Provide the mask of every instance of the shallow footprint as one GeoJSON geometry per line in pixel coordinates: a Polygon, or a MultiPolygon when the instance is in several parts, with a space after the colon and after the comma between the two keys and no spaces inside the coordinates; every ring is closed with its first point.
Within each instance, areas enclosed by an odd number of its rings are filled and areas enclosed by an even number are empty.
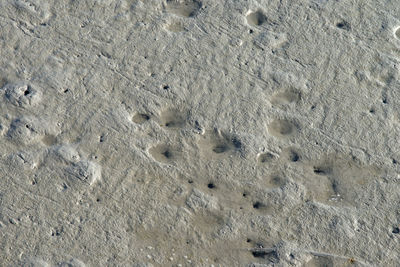
{"type": "Polygon", "coordinates": [[[271,135],[281,138],[288,137],[293,135],[297,132],[297,128],[295,124],[289,121],[285,120],[276,119],[268,125],[268,129],[271,135]]]}
{"type": "Polygon", "coordinates": [[[163,112],[162,111],[161,118],[161,126],[171,130],[176,129],[182,128],[185,126],[186,122],[186,115],[182,112],[178,110],[174,109],[170,109],[163,112]]]}
{"type": "Polygon", "coordinates": [[[267,17],[264,15],[262,11],[258,10],[256,11],[251,11],[246,15],[246,19],[248,24],[254,26],[259,26],[263,24],[267,21],[267,17]]]}
{"type": "Polygon", "coordinates": [[[267,152],[265,153],[261,153],[257,155],[257,162],[260,164],[268,163],[273,161],[275,158],[275,156],[271,153],[267,152]]]}
{"type": "Polygon", "coordinates": [[[284,161],[291,162],[296,162],[301,161],[301,157],[299,151],[298,153],[297,149],[290,147],[283,149],[280,156],[284,161]]]}
{"type": "Polygon", "coordinates": [[[166,5],[166,10],[171,13],[179,16],[186,17],[194,17],[202,6],[202,2],[195,0],[167,0],[166,5]]]}
{"type": "Polygon", "coordinates": [[[184,25],[180,22],[172,22],[168,24],[165,27],[168,31],[176,33],[181,32],[183,32],[185,30],[184,25]]]}
{"type": "Polygon", "coordinates": [[[219,158],[224,157],[235,152],[236,151],[240,151],[242,148],[242,143],[238,138],[222,133],[217,130],[212,131],[206,131],[203,137],[199,142],[200,148],[204,154],[208,158],[219,158]]]}
{"type": "Polygon", "coordinates": [[[132,121],[137,124],[141,124],[149,120],[150,120],[150,116],[146,114],[142,113],[137,113],[132,117],[132,121]]]}
{"type": "Polygon", "coordinates": [[[149,152],[154,159],[160,162],[165,163],[169,163],[175,161],[179,154],[179,152],[167,145],[161,144],[159,145],[157,145],[149,149],[149,152]]]}
{"type": "Polygon", "coordinates": [[[271,102],[273,105],[282,106],[287,105],[294,102],[298,102],[300,100],[300,96],[301,97],[299,92],[294,90],[286,90],[288,91],[279,92],[274,95],[271,100],[271,102]]]}

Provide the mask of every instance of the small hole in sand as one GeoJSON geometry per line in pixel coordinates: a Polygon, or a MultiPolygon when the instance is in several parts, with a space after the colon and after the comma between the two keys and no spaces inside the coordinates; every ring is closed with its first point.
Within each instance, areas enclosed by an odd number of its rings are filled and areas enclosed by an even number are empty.
{"type": "Polygon", "coordinates": [[[246,242],[249,243],[251,242],[251,239],[247,239],[246,242]]]}
{"type": "Polygon", "coordinates": [[[168,90],[170,87],[168,85],[164,85],[163,88],[164,90],[168,90]]]}
{"type": "Polygon", "coordinates": [[[264,205],[260,202],[258,201],[254,203],[253,206],[254,209],[259,209],[264,205]]]}
{"type": "Polygon", "coordinates": [[[314,170],[313,170],[315,174],[320,175],[327,175],[331,173],[331,169],[328,167],[314,167],[314,170]]]}
{"type": "Polygon", "coordinates": [[[347,31],[351,29],[351,27],[349,23],[345,21],[340,21],[342,22],[339,22],[335,25],[340,29],[342,29],[347,31]]]}
{"type": "Polygon", "coordinates": [[[188,180],[188,183],[191,184],[193,183],[193,180],[188,180]]]}
{"type": "Polygon", "coordinates": [[[298,153],[294,151],[290,151],[289,154],[289,160],[293,162],[296,162],[300,160],[300,157],[298,153]]]}
{"type": "Polygon", "coordinates": [[[214,187],[216,186],[212,183],[210,183],[206,186],[210,189],[216,188],[214,187]]]}
{"type": "Polygon", "coordinates": [[[399,234],[400,232],[400,228],[399,227],[395,227],[392,231],[392,233],[397,234],[399,234]]]}
{"type": "Polygon", "coordinates": [[[168,159],[172,157],[172,155],[170,151],[169,150],[165,150],[165,151],[161,153],[161,154],[165,156],[165,158],[169,158],[168,159]]]}
{"type": "Polygon", "coordinates": [[[160,162],[168,163],[173,161],[176,157],[178,153],[174,150],[169,147],[170,146],[162,145],[158,145],[149,149],[149,153],[151,154],[154,159],[160,162]]]}

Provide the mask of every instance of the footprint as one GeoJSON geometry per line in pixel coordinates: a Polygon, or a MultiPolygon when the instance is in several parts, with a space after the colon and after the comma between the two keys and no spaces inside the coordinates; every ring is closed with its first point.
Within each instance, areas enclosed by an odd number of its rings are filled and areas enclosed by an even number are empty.
{"type": "Polygon", "coordinates": [[[22,83],[11,84],[7,84],[5,87],[5,93],[7,98],[9,102],[16,106],[24,107],[28,106],[32,106],[37,104],[41,101],[42,97],[42,93],[37,89],[31,85],[24,83],[20,82],[22,83]]]}
{"type": "Polygon", "coordinates": [[[330,154],[315,164],[309,166],[311,175],[307,175],[306,185],[310,190],[317,201],[330,205],[357,205],[355,201],[359,196],[360,190],[363,190],[363,185],[368,184],[381,174],[382,171],[377,168],[378,167],[361,165],[354,159],[350,157],[334,154],[330,154]]]}
{"type": "Polygon", "coordinates": [[[275,158],[275,157],[272,153],[266,152],[267,153],[262,153],[258,154],[257,158],[257,162],[261,164],[272,162],[275,158]]]}
{"type": "Polygon", "coordinates": [[[274,175],[270,175],[266,180],[266,187],[269,188],[278,188],[284,186],[286,183],[286,179],[282,178],[282,176],[281,175],[273,174],[274,175]]]}
{"type": "Polygon", "coordinates": [[[291,162],[297,162],[301,160],[300,154],[298,153],[296,149],[289,147],[290,148],[283,149],[280,156],[282,156],[280,157],[286,161],[291,162]]]}
{"type": "Polygon", "coordinates": [[[254,26],[259,26],[263,24],[267,21],[267,17],[265,16],[261,10],[256,10],[258,11],[249,11],[247,15],[246,14],[246,19],[248,24],[254,26]]]}
{"type": "Polygon", "coordinates": [[[161,144],[159,145],[157,145],[149,149],[149,152],[154,159],[160,162],[165,163],[170,163],[176,160],[179,155],[179,152],[176,150],[167,145],[161,144]]]}
{"type": "Polygon", "coordinates": [[[164,111],[161,115],[161,122],[162,122],[161,126],[172,130],[182,128],[185,126],[186,122],[186,115],[182,112],[178,110],[172,109],[164,111]]]}
{"type": "Polygon", "coordinates": [[[288,137],[293,135],[298,131],[297,126],[293,123],[286,120],[276,119],[268,125],[268,129],[271,135],[281,138],[288,137]]]}
{"type": "Polygon", "coordinates": [[[43,136],[42,140],[43,144],[45,144],[47,146],[54,146],[52,145],[56,144],[57,140],[56,136],[49,134],[47,134],[43,136]]]}
{"type": "Polygon", "coordinates": [[[14,120],[11,124],[7,133],[7,136],[12,140],[16,142],[21,143],[26,145],[35,142],[39,137],[43,135],[40,123],[36,118],[32,117],[22,117],[14,120]]]}
{"type": "Polygon", "coordinates": [[[200,148],[205,156],[208,158],[219,158],[224,157],[238,151],[242,150],[242,144],[240,140],[236,137],[225,134],[217,130],[212,131],[206,131],[199,143],[200,148]]]}
{"type": "Polygon", "coordinates": [[[184,29],[184,25],[180,22],[172,22],[168,24],[165,27],[168,31],[176,33],[181,32],[182,32],[186,29],[184,29]]]}
{"type": "Polygon", "coordinates": [[[150,116],[146,114],[142,113],[136,113],[132,118],[132,120],[134,123],[141,124],[149,120],[150,120],[150,116]]]}
{"type": "Polygon", "coordinates": [[[190,17],[194,17],[202,6],[202,2],[195,0],[167,0],[166,3],[166,10],[171,13],[180,16],[189,18],[190,17]]]}
{"type": "Polygon", "coordinates": [[[299,101],[301,97],[300,93],[298,91],[292,90],[286,90],[288,91],[279,92],[274,95],[271,100],[272,105],[281,106],[287,105],[294,102],[295,103],[299,101]]]}

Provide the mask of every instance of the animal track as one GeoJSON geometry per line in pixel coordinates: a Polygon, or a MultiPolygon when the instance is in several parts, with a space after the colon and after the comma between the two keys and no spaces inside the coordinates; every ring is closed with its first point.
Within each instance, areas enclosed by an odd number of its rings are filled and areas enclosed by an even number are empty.
{"type": "Polygon", "coordinates": [[[287,161],[292,162],[297,162],[301,160],[300,154],[298,153],[296,149],[292,148],[287,148],[283,150],[282,149],[281,156],[282,158],[287,161]]]}
{"type": "Polygon", "coordinates": [[[282,138],[291,136],[297,132],[297,126],[293,123],[289,121],[285,120],[275,119],[275,120],[271,122],[268,126],[268,129],[271,135],[282,138]]]}
{"type": "Polygon", "coordinates": [[[179,153],[175,150],[170,147],[171,146],[160,144],[162,145],[157,145],[149,149],[149,152],[155,160],[156,160],[163,163],[169,163],[174,161],[177,157],[179,153]]]}
{"type": "Polygon", "coordinates": [[[361,189],[363,185],[368,183],[382,172],[377,168],[372,166],[362,166],[353,159],[348,159],[342,156],[334,154],[330,154],[318,164],[311,165],[310,168],[314,176],[310,176],[311,180],[306,181],[307,187],[311,188],[312,193],[318,201],[331,205],[343,203],[352,205],[353,201],[357,196],[357,191],[361,189]],[[315,180],[319,180],[316,185],[315,180]]]}
{"type": "Polygon", "coordinates": [[[47,146],[51,146],[53,145],[57,142],[57,138],[53,135],[49,134],[47,134],[42,138],[42,142],[47,146]]]}
{"type": "Polygon", "coordinates": [[[166,3],[166,10],[171,13],[176,15],[189,18],[190,17],[194,17],[198,12],[202,6],[202,2],[195,0],[167,0],[166,3]]]}
{"type": "Polygon", "coordinates": [[[186,123],[186,117],[183,113],[178,110],[165,110],[161,115],[162,126],[166,127],[168,129],[178,129],[184,127],[186,123]]]}
{"type": "Polygon", "coordinates": [[[42,135],[40,127],[40,123],[35,118],[31,117],[22,117],[14,120],[11,124],[7,134],[13,141],[20,142],[24,144],[29,144],[35,141],[42,135]]]}
{"type": "Polygon", "coordinates": [[[134,123],[141,124],[149,120],[150,120],[150,116],[146,114],[140,113],[136,113],[132,118],[132,120],[134,123]]]}
{"type": "Polygon", "coordinates": [[[184,26],[181,22],[177,21],[178,22],[172,22],[166,25],[165,27],[168,31],[176,33],[179,32],[183,32],[185,30],[184,27],[184,26]]]}
{"type": "Polygon", "coordinates": [[[262,153],[257,156],[257,159],[258,163],[262,164],[265,163],[272,162],[275,158],[276,157],[272,154],[268,152],[264,153],[262,153]]]}
{"type": "Polygon", "coordinates": [[[286,90],[288,91],[279,92],[274,95],[271,100],[271,102],[273,105],[282,106],[287,105],[291,103],[295,102],[295,103],[299,101],[301,96],[299,92],[294,90],[286,90]]]}
{"type": "Polygon", "coordinates": [[[283,178],[279,175],[273,174],[275,175],[272,175],[267,178],[267,182],[266,184],[268,188],[275,188],[283,186],[286,182],[284,178],[283,178]]]}
{"type": "Polygon", "coordinates": [[[7,99],[14,105],[23,107],[36,105],[36,104],[40,102],[42,97],[42,93],[34,87],[25,83],[18,83],[14,84],[7,84],[5,87],[5,91],[7,99]]]}
{"type": "Polygon", "coordinates": [[[240,140],[235,137],[224,134],[217,130],[212,131],[207,131],[199,143],[200,147],[204,153],[208,157],[215,158],[215,157],[219,158],[224,155],[238,151],[242,150],[242,144],[240,140]]]}
{"type": "Polygon", "coordinates": [[[258,10],[256,11],[249,11],[247,15],[246,14],[246,19],[248,24],[254,26],[259,26],[263,24],[267,21],[267,17],[264,15],[262,11],[258,10]]]}

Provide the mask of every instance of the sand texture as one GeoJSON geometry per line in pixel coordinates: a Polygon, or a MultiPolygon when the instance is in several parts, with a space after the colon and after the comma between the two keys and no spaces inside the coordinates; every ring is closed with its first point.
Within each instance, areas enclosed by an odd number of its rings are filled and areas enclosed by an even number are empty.
{"type": "Polygon", "coordinates": [[[58,0],[0,0],[0,266],[141,266],[304,266],[308,267],[381,266],[400,266],[400,0],[58,0]]]}

